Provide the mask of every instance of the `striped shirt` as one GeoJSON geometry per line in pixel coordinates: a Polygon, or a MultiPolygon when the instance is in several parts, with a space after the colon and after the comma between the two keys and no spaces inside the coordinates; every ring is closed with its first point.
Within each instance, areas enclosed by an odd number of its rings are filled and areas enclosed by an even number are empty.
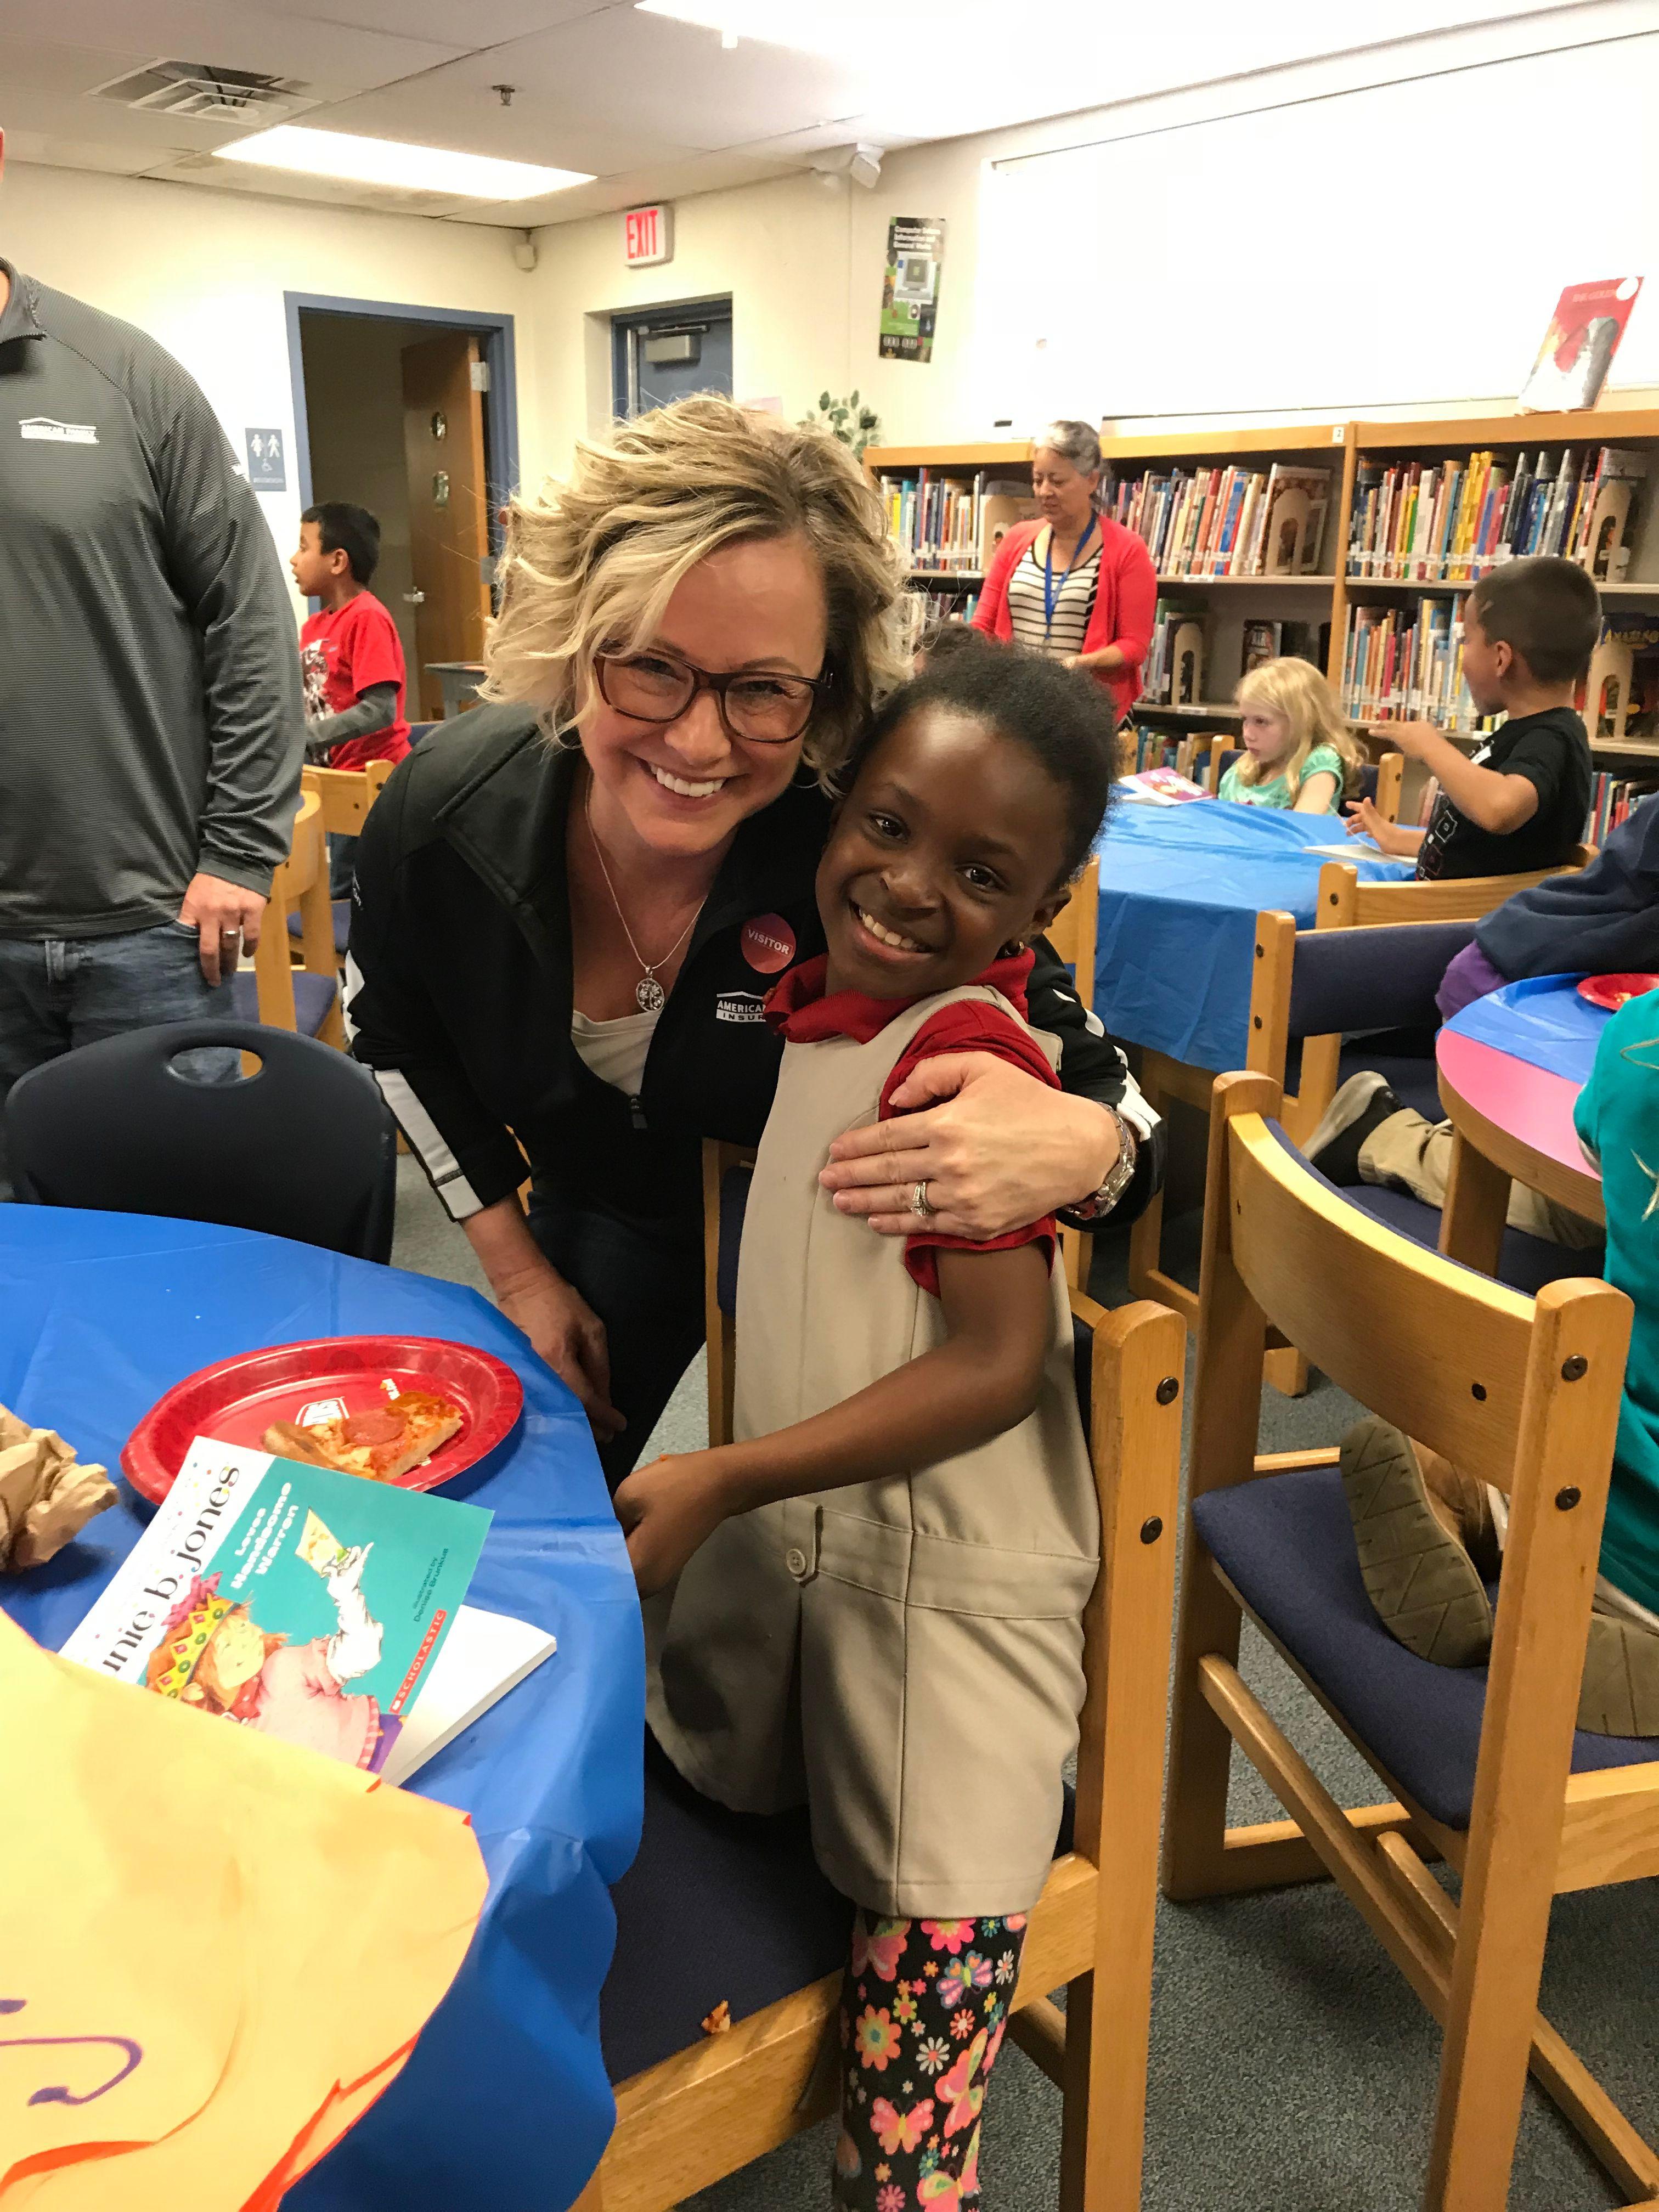
{"type": "Polygon", "coordinates": [[[1097,530],[1080,560],[1061,583],[1061,569],[1054,572],[1054,609],[1051,629],[1045,617],[1045,569],[1038,548],[1048,542],[1048,533],[1041,532],[1018,562],[1008,583],[1008,604],[1015,642],[1060,657],[1080,653],[1098,587],[1102,542],[1097,530]]]}

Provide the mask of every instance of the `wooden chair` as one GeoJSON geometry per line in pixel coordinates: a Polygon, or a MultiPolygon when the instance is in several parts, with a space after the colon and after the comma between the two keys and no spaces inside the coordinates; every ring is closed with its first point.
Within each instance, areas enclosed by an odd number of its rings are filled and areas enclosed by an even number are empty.
{"type": "MultiPolygon", "coordinates": [[[[1512,894],[1559,872],[1425,883],[1360,884],[1355,864],[1333,860],[1321,867],[1316,900],[1316,929],[1477,921],[1512,894]]],[[[1288,1027],[1295,921],[1288,915],[1265,913],[1258,916],[1247,1065],[1285,1083],[1286,1038],[1299,1032],[1288,1027]]],[[[1163,1195],[1155,1192],[1131,1231],[1129,1282],[1135,1293],[1169,1304],[1195,1328],[1198,1305],[1192,1291],[1169,1274],[1163,1262],[1163,1195]]],[[[1298,1140],[1311,1133],[1335,1092],[1344,1047],[1340,1030],[1304,1036],[1298,1091],[1285,1105],[1285,1126],[1298,1140]]],[[[1143,1057],[1140,1087],[1155,1110],[1173,1098],[1208,1115],[1215,1078],[1208,1072],[1149,1051],[1143,1057]]],[[[1289,1395],[1306,1389],[1306,1363],[1275,1350],[1269,1354],[1268,1379],[1289,1395]]],[[[1565,866],[1577,870],[1593,856],[1593,848],[1578,846],[1565,866]]],[[[1344,1028],[1378,1026],[1356,1016],[1344,1028]]],[[[1438,1105],[1430,1099],[1423,1109],[1438,1118],[1438,1105]]],[[[1446,961],[1460,948],[1448,941],[1446,961]]]]}
{"type": "Polygon", "coordinates": [[[1170,1898],[1189,1899],[1332,1877],[1446,2031],[1425,2204],[1430,2212],[1502,2212],[1528,2067],[1631,2203],[1659,2204],[1659,2160],[1535,2008],[1552,1896],[1659,1873],[1659,1742],[1577,1735],[1574,1725],[1631,1317],[1629,1300],[1601,1282],[1559,1282],[1529,1300],[1379,1226],[1316,1176],[1276,1130],[1277,1085],[1242,1073],[1219,1079],[1212,1121],[1197,1373],[1164,1880],[1170,1898]],[[1256,1457],[1261,1350],[1269,1322],[1375,1412],[1510,1496],[1510,1535],[1490,1668],[1443,1668],[1416,1658],[1384,1630],[1365,1598],[1334,1450],[1256,1457]],[[1382,1778],[1386,1801],[1345,1812],[1246,1686],[1237,1669],[1241,1619],[1247,1613],[1382,1778]],[[1226,1826],[1229,1766],[1235,1743],[1267,1783],[1290,1817],[1246,1829],[1226,1826]],[[1455,1904],[1424,1863],[1438,1856],[1462,1876],[1455,1904]]]}
{"type": "MultiPolygon", "coordinates": [[[[1136,2212],[1140,2203],[1155,1871],[1176,1510],[1184,1329],[1172,1313],[1144,1303],[1109,1313],[1074,1293],[1072,1304],[1087,1352],[1087,1423],[1102,1514],[1102,1568],[1085,1622],[1086,1700],[1082,1715],[1073,1830],[1030,1917],[1008,2032],[1063,2090],[1060,2203],[1066,2212],[1136,2212]],[[1064,2014],[1048,1996],[1063,1984],[1069,1993],[1064,2014]]],[[[655,1849],[662,1869],[636,1869],[617,1888],[618,1949],[658,1980],[665,1944],[677,1951],[677,1971],[713,1907],[688,1891],[709,1858],[726,1861],[734,1915],[818,1915],[821,1941],[815,1978],[760,2004],[723,2034],[702,2036],[617,2083],[617,2130],[580,2206],[590,2212],[662,2212],[822,2119],[836,2100],[836,2021],[841,1971],[851,1908],[825,1893],[801,1834],[793,1872],[754,1832],[787,1829],[790,1815],[763,1824],[720,1813],[670,1784],[658,1792],[664,1820],[682,1822],[676,1850],[653,1843],[653,1785],[647,1780],[646,1859],[655,1849]],[[659,1931],[631,1918],[630,1885],[672,1920],[659,1931]]],[[[705,1151],[711,1306],[724,1323],[709,1339],[731,1349],[729,1298],[720,1298],[721,1147],[705,1151]]],[[[690,2000],[689,2020],[728,1990],[741,1970],[717,1928],[710,1940],[708,1996],[690,2000]]],[[[726,1197],[728,1247],[737,1201],[726,1197]]]]}
{"type": "Polygon", "coordinates": [[[289,858],[276,869],[253,963],[252,989],[245,973],[234,979],[239,1018],[308,1034],[343,1050],[345,1039],[340,1005],[321,800],[315,793],[304,793],[297,813],[289,858]],[[281,925],[291,907],[298,907],[302,966],[296,971],[290,957],[288,932],[281,925]]]}
{"type": "Polygon", "coordinates": [[[1334,935],[1328,930],[1301,931],[1290,913],[1264,910],[1257,918],[1247,1060],[1249,1071],[1269,1075],[1282,1089],[1281,1123],[1294,1142],[1304,1144],[1323,1115],[1341,1082],[1362,1066],[1381,1066],[1401,1100],[1435,1121],[1441,1117],[1433,1057],[1410,1063],[1362,1036],[1345,1049],[1345,1032],[1431,1031],[1439,1024],[1435,996],[1447,966],[1474,939],[1473,921],[1425,921],[1401,926],[1370,924],[1334,935]],[[1285,1087],[1294,1072],[1297,1087],[1293,1093],[1285,1087]]]}
{"type": "Polygon", "coordinates": [[[1595,848],[1580,843],[1559,867],[1507,875],[1392,883],[1360,883],[1354,864],[1333,860],[1321,869],[1316,896],[1316,927],[1322,928],[1440,921],[1478,921],[1518,891],[1529,889],[1550,877],[1582,869],[1595,855],[1595,848]]]}
{"type": "MultiPolygon", "coordinates": [[[[373,761],[360,770],[337,769],[307,765],[302,770],[302,793],[319,799],[325,840],[330,835],[355,837],[360,835],[371,809],[397,763],[387,761],[373,761]]],[[[349,940],[350,903],[348,899],[331,900],[333,938],[337,963],[343,971],[349,940]]],[[[288,925],[296,953],[302,930],[298,915],[291,915],[288,925]]]]}
{"type": "Polygon", "coordinates": [[[397,763],[376,759],[360,769],[337,769],[308,764],[302,770],[302,791],[319,797],[324,833],[352,836],[360,835],[369,812],[397,763]]]}
{"type": "MultiPolygon", "coordinates": [[[[1045,934],[1057,957],[1073,969],[1078,994],[1085,1008],[1093,1008],[1099,900],[1099,863],[1093,858],[1072,887],[1070,900],[1045,934]]],[[[1094,1239],[1090,1233],[1061,1224],[1060,1247],[1066,1282],[1071,1289],[1087,1291],[1094,1239]]]]}

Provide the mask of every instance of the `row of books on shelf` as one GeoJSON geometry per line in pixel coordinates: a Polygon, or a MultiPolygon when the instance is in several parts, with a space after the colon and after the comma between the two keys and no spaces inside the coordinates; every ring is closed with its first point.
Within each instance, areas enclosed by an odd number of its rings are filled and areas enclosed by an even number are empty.
{"type": "Polygon", "coordinates": [[[1638,807],[1651,803],[1659,794],[1652,781],[1597,773],[1594,778],[1584,842],[1598,846],[1638,807]]]}
{"type": "Polygon", "coordinates": [[[1299,575],[1318,574],[1334,482],[1329,470],[1276,463],[1265,471],[1235,466],[1149,471],[1112,484],[1103,507],[1108,516],[1141,536],[1160,574],[1212,578],[1299,575]]]}
{"type": "Polygon", "coordinates": [[[1035,519],[1039,513],[1028,483],[988,478],[981,469],[969,479],[947,477],[924,466],[913,476],[881,475],[876,482],[885,508],[890,534],[917,570],[983,573],[1006,531],[1017,522],[1035,519]]]}
{"type": "MultiPolygon", "coordinates": [[[[1143,669],[1142,699],[1148,705],[1195,707],[1205,703],[1205,673],[1209,659],[1207,611],[1161,599],[1156,604],[1152,638],[1143,669]]],[[[1277,657],[1299,657],[1323,667],[1328,647],[1329,625],[1291,621],[1255,621],[1242,626],[1242,673],[1277,657]]]]}
{"type": "Polygon", "coordinates": [[[1451,601],[1432,601],[1406,607],[1352,606],[1349,611],[1342,665],[1340,703],[1349,718],[1364,723],[1426,719],[1446,729],[1473,731],[1490,726],[1479,714],[1463,678],[1463,628],[1451,601]]]}
{"type": "Polygon", "coordinates": [[[1197,732],[1180,738],[1164,729],[1145,723],[1125,726],[1120,736],[1120,775],[1145,775],[1152,771],[1168,770],[1197,783],[1207,783],[1212,746],[1218,743],[1224,750],[1237,745],[1237,734],[1197,732]]]}
{"type": "Polygon", "coordinates": [[[1644,453],[1604,447],[1520,454],[1512,467],[1489,451],[1475,451],[1466,459],[1362,465],[1356,477],[1346,568],[1351,577],[1412,581],[1472,581],[1508,558],[1534,555],[1561,556],[1579,562],[1599,581],[1620,580],[1629,566],[1637,491],[1647,471],[1644,453]]]}

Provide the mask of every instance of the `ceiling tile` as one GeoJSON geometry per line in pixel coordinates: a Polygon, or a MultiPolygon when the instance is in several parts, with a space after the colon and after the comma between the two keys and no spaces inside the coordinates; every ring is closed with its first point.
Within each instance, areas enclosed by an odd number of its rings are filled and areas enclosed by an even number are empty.
{"type": "Polygon", "coordinates": [[[515,228],[533,228],[558,224],[595,214],[619,210],[658,199],[685,198],[694,194],[766,181],[793,172],[798,165],[772,155],[757,157],[743,149],[692,155],[676,161],[664,160],[528,203],[505,203],[485,208],[465,219],[515,228]]]}
{"type": "Polygon", "coordinates": [[[61,137],[49,132],[6,128],[5,148],[8,164],[29,164],[125,175],[140,175],[154,159],[154,149],[137,145],[124,147],[61,137]]]}
{"type": "Polygon", "coordinates": [[[7,38],[139,55],[139,64],[161,57],[297,78],[325,87],[330,94],[376,87],[445,62],[471,46],[471,37],[432,42],[335,22],[302,21],[288,18],[269,0],[122,0],[118,7],[106,0],[5,0],[4,20],[7,38]]]}
{"type": "Polygon", "coordinates": [[[259,0],[264,12],[286,18],[353,26],[411,39],[424,39],[469,52],[514,40],[608,7],[631,3],[631,0],[469,0],[463,9],[453,0],[259,0]]]}
{"type": "MultiPolygon", "coordinates": [[[[579,167],[595,165],[569,160],[561,134],[580,128],[587,143],[609,136],[640,147],[705,150],[728,148],[861,110],[869,105],[871,86],[839,64],[751,42],[724,52],[715,33],[623,7],[606,10],[451,64],[405,90],[411,100],[505,81],[520,88],[513,112],[532,109],[552,135],[539,158],[579,167]]],[[[610,173],[634,165],[636,156],[622,156],[604,164],[610,173]]],[[[382,95],[389,112],[401,94],[382,95]]]]}

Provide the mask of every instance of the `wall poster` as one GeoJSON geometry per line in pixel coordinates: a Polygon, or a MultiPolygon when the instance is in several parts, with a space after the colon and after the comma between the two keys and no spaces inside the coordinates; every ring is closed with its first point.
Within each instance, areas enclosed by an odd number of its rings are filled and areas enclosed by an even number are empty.
{"type": "Polygon", "coordinates": [[[932,355],[945,229],[945,219],[894,217],[890,225],[879,328],[879,355],[884,358],[929,362],[932,355]]]}

